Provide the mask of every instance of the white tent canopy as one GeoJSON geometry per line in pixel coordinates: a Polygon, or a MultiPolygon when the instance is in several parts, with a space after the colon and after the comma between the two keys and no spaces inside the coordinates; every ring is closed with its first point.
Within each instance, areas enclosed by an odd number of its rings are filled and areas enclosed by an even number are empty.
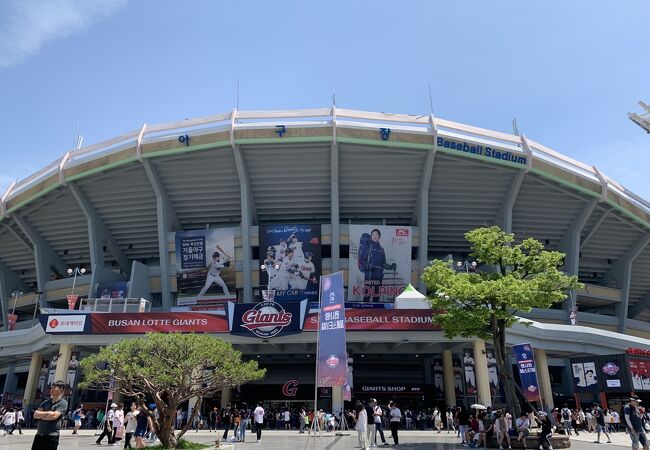
{"type": "Polygon", "coordinates": [[[416,290],[410,283],[405,289],[395,300],[395,309],[429,309],[430,305],[425,295],[416,290]]]}

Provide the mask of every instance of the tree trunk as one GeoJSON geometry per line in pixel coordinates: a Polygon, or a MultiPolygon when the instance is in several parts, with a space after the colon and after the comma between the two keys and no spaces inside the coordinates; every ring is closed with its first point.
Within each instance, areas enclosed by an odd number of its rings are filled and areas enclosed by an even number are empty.
{"type": "Polygon", "coordinates": [[[159,408],[159,417],[157,423],[157,435],[163,447],[169,449],[175,449],[177,444],[177,439],[174,431],[174,427],[176,412],[176,408],[172,406],[169,407],[159,408]]]}
{"type": "Polygon", "coordinates": [[[499,378],[506,397],[506,403],[513,417],[517,418],[522,410],[516,392],[516,388],[512,372],[512,368],[508,362],[505,341],[505,327],[498,324],[494,323],[492,327],[493,335],[493,344],[495,348],[495,357],[499,371],[499,378]]]}

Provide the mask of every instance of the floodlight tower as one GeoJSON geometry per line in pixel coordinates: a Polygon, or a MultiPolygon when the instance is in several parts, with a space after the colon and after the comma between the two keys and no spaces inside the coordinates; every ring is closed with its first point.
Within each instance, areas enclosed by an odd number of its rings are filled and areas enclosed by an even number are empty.
{"type": "Polygon", "coordinates": [[[632,113],[628,113],[628,117],[635,123],[648,133],[650,133],[650,108],[647,104],[642,101],[637,102],[645,111],[644,113],[640,114],[632,113]]]}

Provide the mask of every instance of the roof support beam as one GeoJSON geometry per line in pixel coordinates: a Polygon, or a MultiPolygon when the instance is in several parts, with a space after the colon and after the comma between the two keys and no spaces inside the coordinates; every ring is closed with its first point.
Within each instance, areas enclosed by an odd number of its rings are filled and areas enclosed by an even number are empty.
{"type": "Polygon", "coordinates": [[[92,296],[101,270],[105,265],[105,259],[103,246],[105,245],[117,263],[121,272],[128,278],[130,275],[130,266],[129,261],[117,242],[106,228],[103,222],[85,195],[75,184],[69,183],[68,186],[84,215],[87,222],[89,244],[91,265],[91,288],[88,296],[92,296]]]}
{"type": "Polygon", "coordinates": [[[595,234],[600,226],[604,221],[607,217],[611,211],[612,210],[606,210],[602,215],[582,241],[580,245],[581,250],[586,244],[595,234]]]}
{"type": "Polygon", "coordinates": [[[241,213],[242,251],[243,264],[242,268],[243,272],[243,302],[250,302],[254,301],[252,287],[252,258],[250,230],[253,224],[253,213],[254,208],[251,190],[247,171],[240,146],[235,145],[233,140],[232,148],[240,184],[241,213]]]}
{"type": "Polygon", "coordinates": [[[13,234],[16,239],[31,252],[33,249],[32,245],[22,236],[9,224],[3,224],[5,223],[1,224],[12,234],[13,234]]]}
{"type": "Polygon", "coordinates": [[[630,307],[628,313],[628,317],[632,319],[636,319],[644,310],[650,308],[650,292],[647,292],[634,306],[630,307]]]}
{"type": "Polygon", "coordinates": [[[158,241],[159,247],[160,273],[162,304],[163,311],[170,311],[172,300],[171,302],[170,264],[168,240],[168,233],[180,229],[174,208],[170,201],[162,183],[155,169],[149,160],[143,160],[142,163],[150,183],[154,191],[156,197],[158,241]]]}
{"type": "Polygon", "coordinates": [[[339,189],[339,177],[340,173],[339,160],[339,145],[334,141],[331,146],[330,153],[330,193],[331,215],[331,269],[332,273],[339,271],[340,255],[340,212],[339,189]]]}
{"type": "Polygon", "coordinates": [[[503,231],[507,233],[512,233],[512,216],[514,205],[522,184],[527,172],[525,171],[521,171],[516,173],[511,182],[510,186],[504,199],[502,205],[497,214],[497,218],[498,224],[503,231]]]}
{"type": "Polygon", "coordinates": [[[35,261],[38,290],[43,292],[40,303],[40,307],[46,307],[47,295],[46,286],[49,276],[54,270],[58,271],[60,275],[64,275],[67,270],[67,266],[63,260],[54,252],[50,246],[38,233],[25,218],[19,216],[14,214],[12,218],[32,244],[35,261]]]}
{"type": "Polygon", "coordinates": [[[616,315],[619,319],[619,332],[625,333],[626,324],[628,316],[628,309],[633,263],[650,242],[650,231],[644,235],[617,260],[606,274],[603,280],[603,284],[606,285],[611,281],[615,281],[617,286],[622,292],[622,301],[615,305],[615,309],[616,315]]]}
{"type": "MultiPolygon", "coordinates": [[[[598,203],[598,199],[593,199],[587,203],[566,233],[559,245],[561,251],[566,252],[564,267],[564,271],[570,275],[578,275],[579,271],[580,241],[582,231],[592,214],[598,203]]],[[[577,295],[575,290],[571,290],[567,299],[564,301],[563,308],[567,313],[567,320],[570,324],[570,311],[576,307],[577,295]]]]}
{"type": "Polygon", "coordinates": [[[0,331],[7,331],[7,314],[11,308],[10,301],[12,291],[21,290],[26,293],[29,290],[21,278],[14,272],[7,267],[4,263],[0,262],[0,309],[2,316],[2,326],[0,327],[0,331]]]}

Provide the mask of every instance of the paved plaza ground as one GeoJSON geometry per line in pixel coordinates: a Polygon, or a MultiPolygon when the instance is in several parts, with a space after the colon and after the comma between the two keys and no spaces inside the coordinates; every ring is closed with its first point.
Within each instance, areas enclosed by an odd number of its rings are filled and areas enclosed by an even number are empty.
{"type": "MultiPolygon", "coordinates": [[[[266,450],[304,449],[307,439],[307,434],[299,434],[295,431],[268,431],[264,430],[261,444],[255,444],[255,435],[247,434],[245,443],[233,443],[235,450],[250,450],[262,448],[266,450]]],[[[400,431],[400,448],[404,449],[419,450],[431,449],[440,450],[464,449],[455,436],[444,432],[440,434],[428,431],[400,431]]],[[[617,433],[612,436],[612,444],[594,445],[595,433],[581,433],[580,436],[571,436],[573,449],[582,450],[601,448],[612,448],[616,449],[631,448],[630,440],[625,433],[617,433]]],[[[62,434],[59,447],[60,450],[76,449],[123,448],[123,444],[118,447],[114,447],[106,445],[99,447],[95,445],[96,438],[92,430],[82,430],[78,436],[72,436],[70,430],[64,430],[62,434]]],[[[357,447],[356,431],[346,436],[336,436],[332,433],[323,433],[322,448],[326,450],[351,450],[357,447]]],[[[0,450],[30,450],[35,430],[26,430],[23,435],[16,435],[0,437],[0,450]]],[[[198,433],[191,432],[186,435],[191,441],[209,443],[214,442],[215,432],[202,431],[198,433]]],[[[308,449],[321,449],[321,441],[312,439],[308,449]]],[[[388,439],[388,443],[392,443],[392,439],[388,439]]]]}

